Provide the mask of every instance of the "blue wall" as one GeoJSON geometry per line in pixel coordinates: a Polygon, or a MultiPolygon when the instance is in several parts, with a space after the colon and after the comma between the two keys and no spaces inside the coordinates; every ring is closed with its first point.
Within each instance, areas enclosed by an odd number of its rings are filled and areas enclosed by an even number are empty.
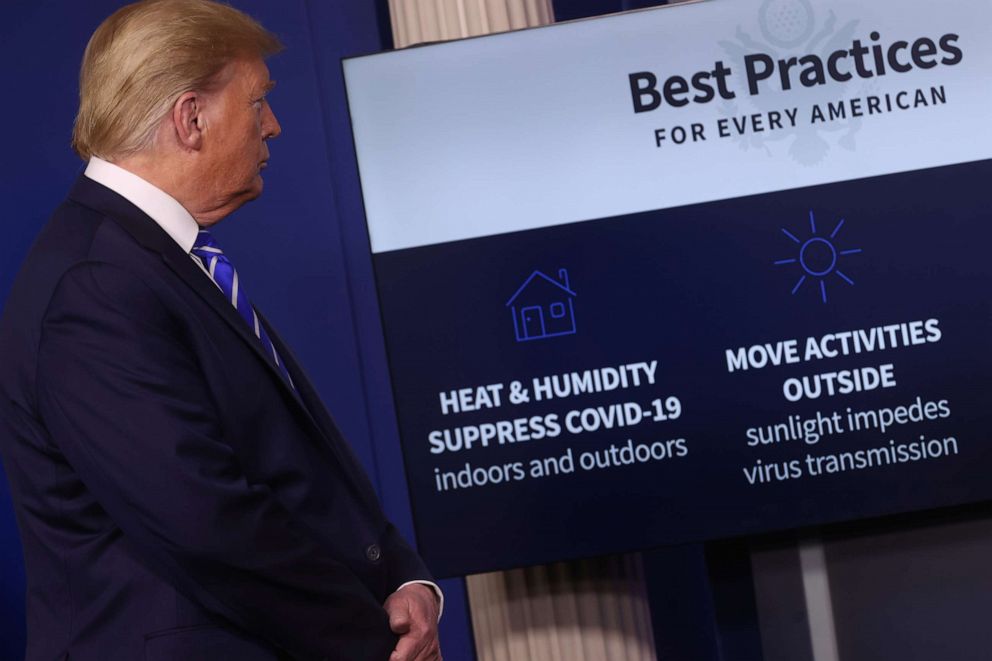
{"type": "MultiPolygon", "coordinates": [[[[216,232],[250,288],[253,301],[270,318],[295,351],[371,475],[388,513],[410,540],[413,536],[404,474],[395,427],[350,132],[340,69],[340,57],[372,52],[389,46],[380,3],[355,0],[349,2],[236,0],[231,3],[253,15],[282,38],[288,49],[268,63],[278,86],[270,98],[284,133],[272,143],[264,196],[225,221],[216,232]]],[[[2,115],[7,130],[6,166],[0,185],[5,203],[4,241],[0,245],[0,304],[5,299],[18,267],[33,238],[83,166],[68,147],[76,101],[78,65],[88,37],[103,18],[125,2],[90,0],[82,4],[68,0],[7,0],[0,44],[8,92],[2,115]]],[[[0,659],[20,659],[23,653],[23,563],[4,475],[0,475],[0,659]]],[[[447,604],[442,626],[442,641],[447,659],[473,659],[463,581],[443,581],[447,604]]]]}

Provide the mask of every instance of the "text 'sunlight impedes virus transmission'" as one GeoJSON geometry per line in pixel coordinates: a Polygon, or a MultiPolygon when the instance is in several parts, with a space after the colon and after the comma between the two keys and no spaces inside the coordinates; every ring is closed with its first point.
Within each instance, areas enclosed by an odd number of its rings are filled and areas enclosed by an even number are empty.
{"type": "Polygon", "coordinates": [[[790,292],[795,295],[807,280],[817,280],[821,299],[824,305],[827,301],[827,279],[834,275],[849,285],[855,285],[854,281],[837,267],[839,258],[863,252],[861,248],[838,249],[834,241],[846,221],[841,218],[830,234],[825,236],[820,236],[817,230],[814,212],[810,209],[809,216],[810,237],[803,241],[787,229],[781,228],[782,233],[798,246],[798,256],[774,261],[775,266],[798,264],[801,269],[801,275],[790,292]]]}

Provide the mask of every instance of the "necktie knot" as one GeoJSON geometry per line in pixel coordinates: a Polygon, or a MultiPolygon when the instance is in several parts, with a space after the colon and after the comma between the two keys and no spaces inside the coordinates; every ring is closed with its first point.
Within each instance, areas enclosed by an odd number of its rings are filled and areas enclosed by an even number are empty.
{"type": "Polygon", "coordinates": [[[202,257],[208,257],[214,255],[223,255],[223,252],[210,232],[205,229],[201,229],[198,233],[191,252],[202,257]]]}

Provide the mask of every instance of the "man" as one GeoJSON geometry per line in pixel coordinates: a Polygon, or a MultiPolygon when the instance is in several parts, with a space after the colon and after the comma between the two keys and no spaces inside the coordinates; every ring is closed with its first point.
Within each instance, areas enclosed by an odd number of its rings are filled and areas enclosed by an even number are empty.
{"type": "Polygon", "coordinates": [[[208,229],[261,192],[268,141],[282,130],[265,98],[272,85],[263,58],[280,49],[277,39],[243,13],[208,0],[149,0],[120,9],[98,28],[87,47],[80,75],[80,105],[72,143],[88,167],[40,235],[13,287],[0,327],[0,444],[17,512],[27,569],[28,659],[116,660],[439,659],[437,632],[441,596],[422,562],[385,519],[370,484],[290,352],[249,301],[246,287],[208,229]]]}

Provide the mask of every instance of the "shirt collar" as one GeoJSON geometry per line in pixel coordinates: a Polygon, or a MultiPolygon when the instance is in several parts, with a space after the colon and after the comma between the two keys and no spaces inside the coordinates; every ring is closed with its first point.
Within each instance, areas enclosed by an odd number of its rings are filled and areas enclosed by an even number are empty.
{"type": "Polygon", "coordinates": [[[199,226],[189,212],[174,198],[140,177],[114,164],[94,156],[90,160],[84,172],[86,177],[114,191],[129,201],[150,217],[188,254],[192,249],[199,230],[199,226]]]}

